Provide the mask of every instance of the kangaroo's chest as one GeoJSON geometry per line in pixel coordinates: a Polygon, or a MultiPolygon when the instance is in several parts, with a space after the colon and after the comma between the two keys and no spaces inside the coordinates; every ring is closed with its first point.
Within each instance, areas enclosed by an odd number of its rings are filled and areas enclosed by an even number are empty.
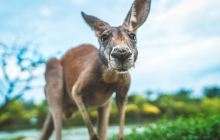
{"type": "Polygon", "coordinates": [[[98,83],[94,83],[90,85],[83,90],[82,89],[83,101],[85,104],[85,105],[89,106],[93,106],[98,107],[104,105],[111,97],[113,93],[116,90],[114,85],[102,83],[96,82],[98,83]]]}

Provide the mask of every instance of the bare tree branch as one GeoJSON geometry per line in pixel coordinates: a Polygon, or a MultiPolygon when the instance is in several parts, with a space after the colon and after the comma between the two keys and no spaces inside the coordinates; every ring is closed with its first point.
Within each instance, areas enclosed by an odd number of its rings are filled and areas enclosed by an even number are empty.
{"type": "Polygon", "coordinates": [[[30,42],[25,43],[27,44],[21,45],[14,45],[10,46],[10,47],[5,44],[1,42],[0,43],[0,61],[1,71],[2,75],[0,75],[0,93],[3,97],[4,99],[4,104],[2,105],[0,105],[0,108],[5,106],[5,104],[7,104],[12,101],[12,100],[21,98],[24,93],[33,88],[33,85],[31,85],[31,82],[38,78],[39,75],[35,75],[34,72],[38,70],[39,68],[40,67],[44,65],[45,61],[45,57],[40,53],[36,47],[34,48],[32,47],[30,42]]]}

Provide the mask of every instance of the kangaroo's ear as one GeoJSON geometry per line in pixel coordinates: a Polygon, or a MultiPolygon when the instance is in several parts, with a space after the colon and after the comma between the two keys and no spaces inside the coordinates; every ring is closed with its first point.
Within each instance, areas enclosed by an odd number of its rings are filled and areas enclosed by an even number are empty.
{"type": "Polygon", "coordinates": [[[128,27],[131,30],[135,32],[137,29],[139,27],[145,22],[147,18],[150,11],[151,0],[134,0],[134,1],[124,21],[123,25],[128,27]]]}
{"type": "Polygon", "coordinates": [[[91,29],[95,31],[97,35],[101,33],[110,27],[110,25],[106,22],[105,22],[98,18],[90,15],[88,15],[83,12],[81,12],[82,16],[85,21],[91,28],[91,29]]]}

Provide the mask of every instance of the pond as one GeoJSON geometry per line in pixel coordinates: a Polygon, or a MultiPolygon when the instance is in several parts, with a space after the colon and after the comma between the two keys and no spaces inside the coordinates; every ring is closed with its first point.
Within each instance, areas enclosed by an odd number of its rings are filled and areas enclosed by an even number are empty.
{"type": "MultiPolygon", "coordinates": [[[[9,140],[13,138],[22,137],[26,137],[25,140],[38,140],[38,139],[40,135],[40,130],[34,129],[28,129],[30,130],[25,130],[9,132],[0,132],[0,140],[9,140]]],[[[63,139],[64,140],[88,140],[89,138],[87,130],[85,127],[75,127],[73,128],[65,129],[62,131],[63,139]]],[[[108,137],[112,137],[112,135],[114,135],[118,133],[118,126],[109,126],[108,131],[108,137]]],[[[131,132],[131,129],[138,126],[136,125],[127,125],[125,128],[125,134],[131,132]]],[[[51,140],[54,140],[55,138],[54,133],[51,138],[51,140]]]]}

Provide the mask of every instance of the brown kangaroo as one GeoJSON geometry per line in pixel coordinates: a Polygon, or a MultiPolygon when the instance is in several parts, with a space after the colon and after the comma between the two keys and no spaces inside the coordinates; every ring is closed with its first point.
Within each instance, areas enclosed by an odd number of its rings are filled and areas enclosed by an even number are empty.
{"type": "Polygon", "coordinates": [[[116,101],[119,113],[119,131],[118,140],[124,140],[125,107],[127,98],[127,94],[130,84],[130,75],[128,70],[134,66],[137,59],[138,53],[136,45],[136,30],[144,23],[148,16],[150,9],[151,0],[134,0],[134,1],[122,25],[117,27],[113,27],[100,19],[82,12],[82,16],[86,22],[95,32],[100,45],[98,49],[90,44],[84,44],[71,49],[59,60],[55,58],[48,61],[46,65],[45,79],[46,79],[45,93],[47,101],[49,105],[49,112],[45,122],[42,134],[40,140],[48,140],[54,128],[56,140],[61,140],[62,118],[63,113],[66,118],[71,117],[74,112],[79,111],[81,112],[83,119],[88,129],[90,140],[106,140],[106,136],[107,132],[111,102],[111,97],[113,93],[116,93],[116,101]],[[98,115],[97,134],[95,131],[87,110],[87,108],[92,106],[97,107],[98,115]]]}

